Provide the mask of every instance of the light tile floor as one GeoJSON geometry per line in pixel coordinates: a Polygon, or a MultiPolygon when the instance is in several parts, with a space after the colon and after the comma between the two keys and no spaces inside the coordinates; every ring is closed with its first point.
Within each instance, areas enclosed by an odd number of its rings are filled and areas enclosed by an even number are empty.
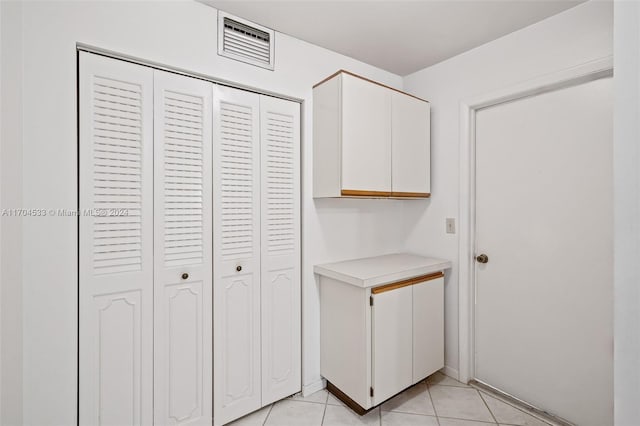
{"type": "Polygon", "coordinates": [[[549,424],[509,404],[457,381],[438,372],[431,376],[426,380],[410,388],[363,416],[357,415],[340,401],[326,391],[322,390],[306,397],[296,395],[273,404],[231,423],[234,426],[340,426],[363,425],[392,426],[488,426],[497,424],[503,426],[548,426],[549,424]]]}

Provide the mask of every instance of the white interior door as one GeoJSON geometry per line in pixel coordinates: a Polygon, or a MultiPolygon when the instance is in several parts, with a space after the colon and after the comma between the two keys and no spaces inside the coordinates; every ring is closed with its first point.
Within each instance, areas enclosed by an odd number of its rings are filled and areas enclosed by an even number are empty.
{"type": "Polygon", "coordinates": [[[79,223],[79,423],[83,425],[153,425],[153,117],[153,69],[85,53],[80,53],[80,79],[79,203],[81,211],[79,223]]]}
{"type": "Polygon", "coordinates": [[[300,122],[300,107],[298,103],[262,95],[260,100],[261,180],[261,279],[262,406],[300,391],[301,383],[300,238],[300,172],[299,168],[300,122]]]}
{"type": "Polygon", "coordinates": [[[190,424],[210,425],[212,418],[212,219],[212,83],[156,70],[154,74],[154,140],[155,239],[154,308],[154,425],[190,424]]]}
{"type": "Polygon", "coordinates": [[[221,425],[261,407],[261,334],[260,255],[260,111],[260,97],[256,94],[226,87],[216,86],[214,90],[214,154],[213,184],[215,189],[213,214],[214,228],[214,424],[221,425]]]}
{"type": "Polygon", "coordinates": [[[476,118],[476,254],[486,253],[489,263],[476,265],[475,341],[475,375],[477,379],[580,426],[604,426],[613,424],[612,327],[612,78],[606,78],[495,106],[479,111],[476,118]]]}

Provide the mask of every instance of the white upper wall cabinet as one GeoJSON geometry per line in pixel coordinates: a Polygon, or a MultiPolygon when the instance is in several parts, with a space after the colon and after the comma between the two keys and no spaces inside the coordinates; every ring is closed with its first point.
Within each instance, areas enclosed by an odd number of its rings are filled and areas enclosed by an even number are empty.
{"type": "Polygon", "coordinates": [[[342,70],[314,86],[313,130],[314,150],[314,197],[374,197],[425,198],[430,196],[430,107],[428,102],[342,70]]]}

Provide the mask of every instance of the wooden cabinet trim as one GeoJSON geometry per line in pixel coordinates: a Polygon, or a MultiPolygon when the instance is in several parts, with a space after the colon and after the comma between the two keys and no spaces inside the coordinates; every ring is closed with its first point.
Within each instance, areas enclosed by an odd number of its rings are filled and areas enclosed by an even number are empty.
{"type": "Polygon", "coordinates": [[[392,193],[387,191],[375,191],[357,190],[341,189],[341,196],[368,197],[390,197],[392,193]]]}
{"type": "Polygon", "coordinates": [[[416,277],[393,283],[388,284],[377,287],[371,289],[371,294],[377,294],[398,289],[404,287],[413,285],[440,278],[444,277],[444,273],[442,271],[435,273],[416,277]]]}
{"type": "Polygon", "coordinates": [[[431,194],[430,193],[412,192],[399,192],[377,191],[359,190],[341,189],[341,196],[352,197],[381,197],[404,198],[430,198],[431,194]]]}
{"type": "Polygon", "coordinates": [[[313,86],[312,88],[315,88],[320,85],[342,73],[347,74],[352,76],[386,88],[402,94],[416,99],[424,102],[429,103],[427,100],[420,98],[416,96],[400,90],[386,85],[367,78],[346,70],[341,69],[321,81],[313,86]]]}
{"type": "Polygon", "coordinates": [[[416,192],[396,192],[392,191],[391,193],[391,197],[412,198],[428,198],[432,195],[430,193],[416,192]]]}

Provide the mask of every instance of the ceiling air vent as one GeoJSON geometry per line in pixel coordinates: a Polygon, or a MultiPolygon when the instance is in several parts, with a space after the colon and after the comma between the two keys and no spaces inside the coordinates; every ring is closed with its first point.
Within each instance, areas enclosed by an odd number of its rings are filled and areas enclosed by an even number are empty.
{"type": "Polygon", "coordinates": [[[274,69],[274,31],[270,29],[228,14],[219,10],[218,17],[218,54],[233,59],[272,70],[274,69]]]}

